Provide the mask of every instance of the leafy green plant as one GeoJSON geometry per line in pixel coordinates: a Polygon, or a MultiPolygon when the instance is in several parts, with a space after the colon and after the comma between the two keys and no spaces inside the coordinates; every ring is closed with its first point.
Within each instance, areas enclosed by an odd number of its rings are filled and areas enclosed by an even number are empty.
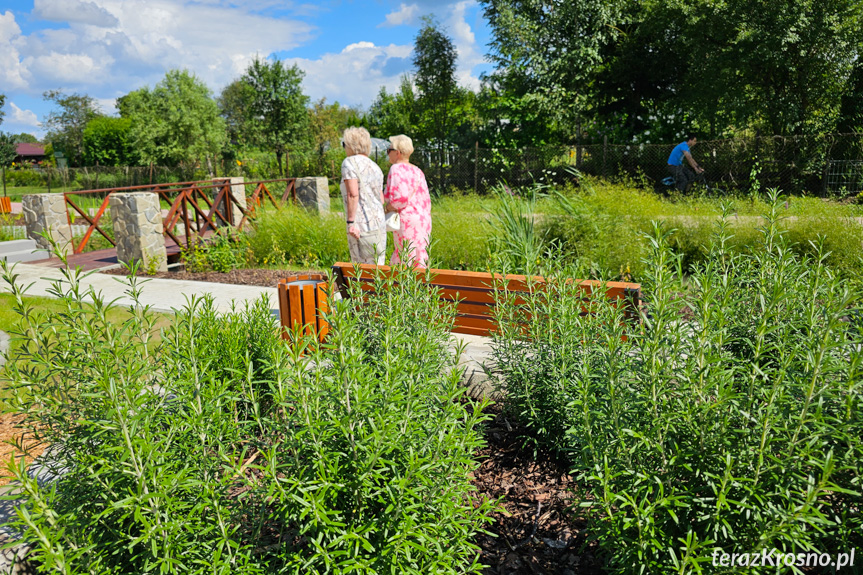
{"type": "Polygon", "coordinates": [[[40,461],[47,484],[31,478],[23,462],[11,466],[25,500],[11,526],[22,534],[41,570],[68,573],[477,573],[480,568],[474,537],[487,521],[493,502],[474,500],[468,475],[477,467],[472,454],[484,444],[477,428],[485,405],[465,400],[447,335],[455,315],[407,269],[390,279],[377,278],[378,294],[364,302],[359,287],[327,315],[331,334],[326,344],[293,330],[289,346],[280,339],[266,300],[239,311],[218,312],[209,298],[193,298],[153,345],[153,314],[140,302],[141,286],[132,274],[128,292],[135,303],[124,320],[109,322],[110,303],[82,285],[83,271],[65,268],[51,289],[62,307],[41,310],[28,303],[11,267],[0,262],[23,326],[6,374],[11,383],[9,402],[27,436],[49,448],[40,461]]]}
{"type": "Polygon", "coordinates": [[[205,242],[201,241],[191,243],[188,247],[182,248],[181,257],[187,271],[194,272],[203,272],[212,271],[224,273],[229,271],[247,266],[254,257],[246,235],[238,232],[234,229],[225,227],[220,229],[205,242]]]}
{"type": "Polygon", "coordinates": [[[670,249],[673,233],[657,224],[650,236],[643,274],[644,311],[640,324],[625,324],[620,309],[601,297],[584,298],[563,275],[552,275],[550,285],[519,302],[506,295],[500,306],[502,334],[495,344],[495,360],[507,387],[506,409],[528,427],[531,438],[569,457],[580,483],[578,497],[591,532],[615,573],[724,572],[710,560],[714,551],[760,554],[764,551],[839,553],[861,545],[861,458],[863,451],[863,423],[858,415],[862,394],[863,337],[858,325],[863,299],[859,287],[842,280],[827,264],[823,245],[816,244],[812,256],[792,251],[779,220],[784,209],[776,191],[770,192],[771,208],[764,216],[758,248],[744,254],[732,249],[731,214],[726,210],[710,239],[707,257],[684,276],[681,257],[670,249]],[[530,315],[517,315],[518,306],[530,315]]]}

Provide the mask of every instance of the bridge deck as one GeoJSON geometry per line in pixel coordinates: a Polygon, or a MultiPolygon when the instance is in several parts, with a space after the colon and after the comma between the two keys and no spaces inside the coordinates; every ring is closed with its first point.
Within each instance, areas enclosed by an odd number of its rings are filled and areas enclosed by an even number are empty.
{"type": "MultiPolygon", "coordinates": [[[[80,267],[86,271],[96,270],[118,265],[117,252],[115,247],[110,248],[85,252],[78,254],[69,254],[67,257],[68,264],[72,267],[80,267]]],[[[182,248],[174,242],[171,238],[166,238],[166,251],[169,264],[178,259],[182,248]]],[[[34,265],[39,265],[54,268],[58,268],[63,267],[61,260],[57,258],[54,257],[46,259],[33,261],[28,263],[34,265]]]]}

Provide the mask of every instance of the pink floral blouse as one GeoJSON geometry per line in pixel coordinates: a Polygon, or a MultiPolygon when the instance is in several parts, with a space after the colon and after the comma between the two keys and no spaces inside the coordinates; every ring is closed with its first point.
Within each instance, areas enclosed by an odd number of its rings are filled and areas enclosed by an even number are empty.
{"type": "Polygon", "coordinates": [[[408,163],[399,163],[391,166],[387,178],[387,184],[384,194],[384,200],[400,213],[401,226],[399,231],[393,232],[395,249],[391,259],[391,266],[403,261],[412,262],[415,267],[428,267],[428,246],[432,225],[430,196],[424,173],[417,167],[408,163]],[[405,241],[409,242],[410,246],[402,246],[405,241]]]}

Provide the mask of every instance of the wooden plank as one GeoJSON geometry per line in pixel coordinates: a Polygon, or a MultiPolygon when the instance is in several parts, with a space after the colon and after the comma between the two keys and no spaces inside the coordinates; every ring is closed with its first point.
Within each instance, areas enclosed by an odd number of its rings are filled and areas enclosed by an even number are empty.
{"type": "Polygon", "coordinates": [[[316,324],[315,295],[315,285],[311,284],[307,284],[302,286],[303,325],[305,326],[305,335],[312,335],[317,333],[316,324]]]}
{"type": "Polygon", "coordinates": [[[280,330],[282,339],[288,339],[288,335],[287,330],[290,329],[290,319],[288,297],[288,291],[286,283],[286,280],[280,280],[277,289],[279,303],[280,321],[282,329],[280,330]]]}
{"type": "Polygon", "coordinates": [[[329,331],[329,323],[324,319],[323,315],[329,312],[327,289],[327,284],[322,282],[316,286],[315,295],[315,300],[317,312],[318,313],[317,318],[318,336],[320,341],[323,341],[329,331]]]}
{"type": "Polygon", "coordinates": [[[300,286],[293,284],[288,284],[288,297],[289,319],[289,329],[293,329],[294,324],[302,322],[301,295],[300,286]]]}

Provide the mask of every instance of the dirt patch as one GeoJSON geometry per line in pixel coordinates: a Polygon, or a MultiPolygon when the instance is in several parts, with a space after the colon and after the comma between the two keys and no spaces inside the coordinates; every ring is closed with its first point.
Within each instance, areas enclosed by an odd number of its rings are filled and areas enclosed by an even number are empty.
{"type": "MultiPolygon", "coordinates": [[[[227,272],[158,272],[153,275],[140,275],[144,278],[151,277],[163,279],[198,281],[242,285],[269,287],[275,288],[279,280],[291,278],[298,275],[319,274],[326,273],[319,270],[300,271],[269,269],[238,269],[227,272]]],[[[113,275],[127,275],[127,271],[123,269],[115,269],[101,272],[113,275]]]]}
{"type": "Polygon", "coordinates": [[[501,500],[504,511],[493,514],[494,522],[486,529],[495,536],[482,535],[476,540],[481,549],[481,562],[487,566],[483,575],[557,574],[562,575],[591,575],[604,573],[592,547],[586,545],[585,525],[571,507],[575,484],[566,463],[548,454],[526,448],[523,433],[504,417],[498,405],[488,409],[494,415],[485,432],[488,446],[476,455],[482,462],[474,477],[473,484],[478,488],[478,496],[501,500]]]}
{"type": "Polygon", "coordinates": [[[22,456],[28,465],[44,451],[44,446],[34,446],[31,441],[27,455],[23,455],[22,451],[17,446],[21,441],[23,430],[17,427],[23,416],[12,413],[2,413],[0,416],[0,485],[5,485],[10,482],[13,478],[8,468],[8,464],[11,457],[15,458],[17,465],[22,456]]]}

